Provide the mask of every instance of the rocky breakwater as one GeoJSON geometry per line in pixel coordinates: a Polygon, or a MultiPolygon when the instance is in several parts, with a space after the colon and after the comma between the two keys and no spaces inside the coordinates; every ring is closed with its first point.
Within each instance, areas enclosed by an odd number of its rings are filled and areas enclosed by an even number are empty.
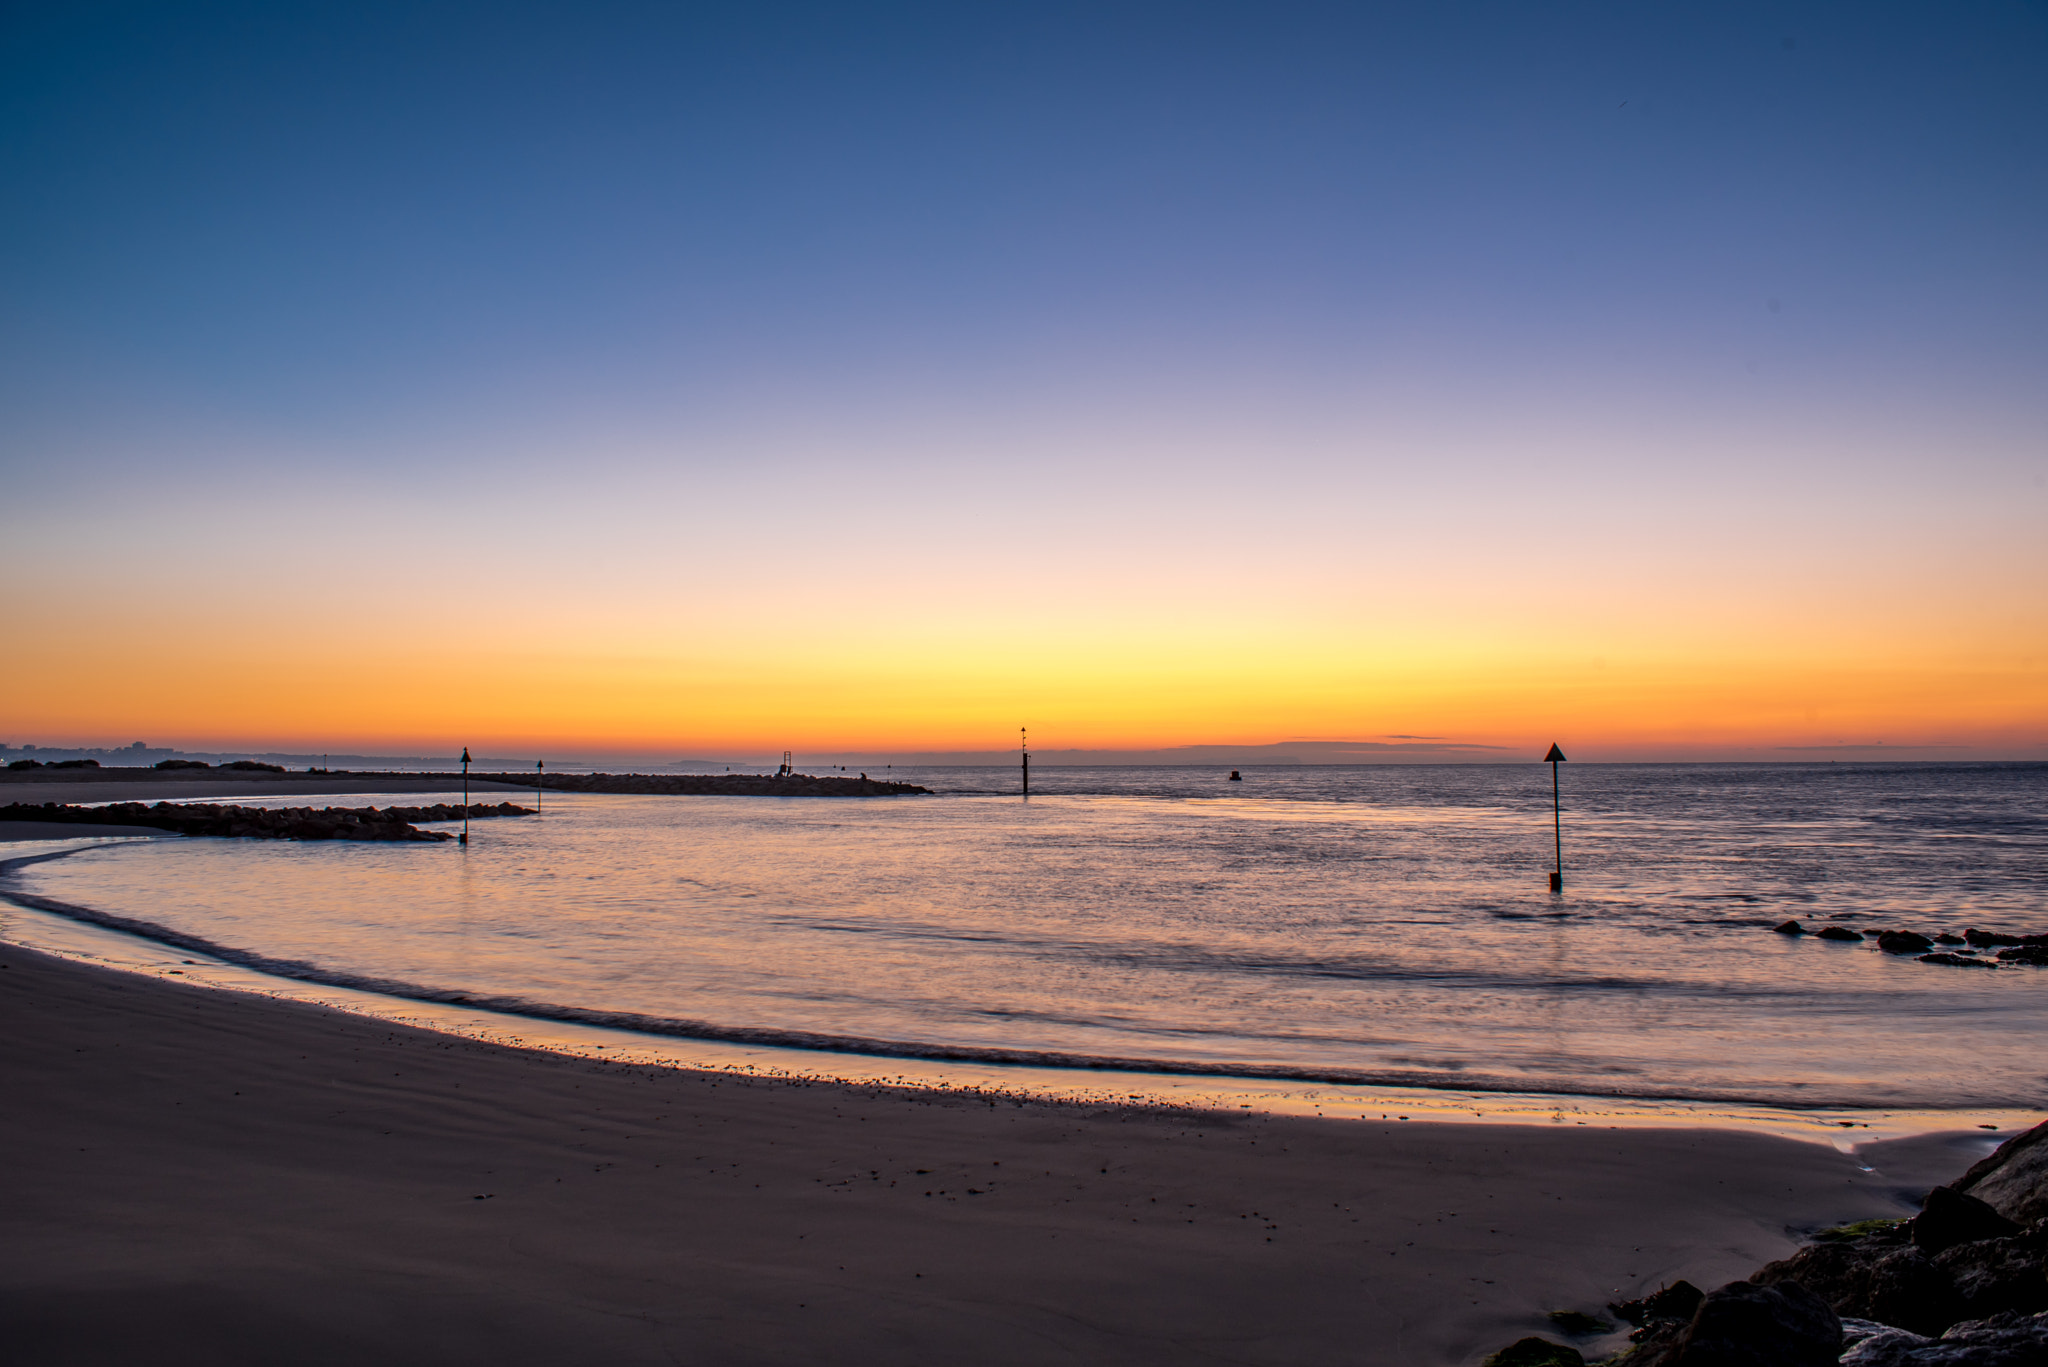
{"type": "MultiPolygon", "coordinates": [[[[458,821],[465,815],[463,806],[442,804],[421,807],[271,808],[236,805],[120,803],[94,807],[17,803],[0,808],[0,821],[24,821],[102,826],[131,826],[195,836],[306,840],[407,841],[443,841],[455,838],[448,832],[418,830],[415,823],[458,821]]],[[[528,815],[533,809],[503,803],[468,807],[469,818],[528,815]]]]}
{"type": "MultiPolygon", "coordinates": [[[[1604,1361],[1614,1367],[2048,1367],[2048,1122],[2014,1137],[1954,1182],[1929,1192],[1918,1214],[1906,1220],[1868,1222],[1822,1233],[1805,1248],[1709,1294],[1681,1281],[1643,1299],[1607,1307],[1634,1327],[1629,1348],[1604,1361]]],[[[1580,1367],[1585,1359],[1571,1346],[1531,1336],[1487,1358],[1485,1367],[1580,1367]]],[[[1607,1327],[1584,1313],[1560,1312],[1552,1320],[1607,1327]]]]}
{"type": "Polygon", "coordinates": [[[478,774],[476,779],[555,791],[612,794],[769,796],[788,797],[866,797],[929,794],[930,790],[915,784],[871,779],[864,775],[856,778],[794,774],[783,777],[744,775],[663,775],[547,774],[538,782],[535,774],[508,773],[478,774]]]}
{"type": "Polygon", "coordinates": [[[1930,934],[1908,930],[1869,928],[1859,930],[1841,925],[1830,925],[1812,932],[1796,920],[1788,920],[1772,927],[1774,933],[1795,938],[1811,937],[1823,941],[1857,945],[1874,939],[1877,949],[1887,955],[1910,958],[1922,964],[1965,968],[2048,967],[2048,934],[2011,934],[1968,927],[1959,934],[1943,931],[1930,934]]]}

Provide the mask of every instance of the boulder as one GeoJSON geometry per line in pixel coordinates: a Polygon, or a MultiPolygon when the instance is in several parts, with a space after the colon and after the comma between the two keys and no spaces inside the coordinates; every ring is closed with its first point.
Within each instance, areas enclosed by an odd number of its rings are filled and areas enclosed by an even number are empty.
{"type": "Polygon", "coordinates": [[[2048,1121],[2006,1141],[1990,1155],[1973,1166],[1951,1186],[1955,1190],[1977,1198],[2007,1219],[2028,1224],[2048,1218],[2048,1121]]]}
{"type": "Polygon", "coordinates": [[[2033,966],[2048,966],[2048,947],[2038,946],[2024,946],[1999,950],[1996,955],[1998,961],[2033,966]]]}
{"type": "Polygon", "coordinates": [[[1689,1323],[1704,1298],[1704,1293],[1687,1281],[1679,1280],[1643,1298],[1621,1303],[1610,1303],[1608,1309],[1620,1319],[1639,1328],[1660,1321],[1675,1321],[1689,1323]]]}
{"type": "Polygon", "coordinates": [[[1964,938],[1971,946],[1981,948],[2003,946],[2016,946],[2022,943],[2020,937],[2000,933],[1984,931],[1974,927],[1965,929],[1964,938]]]}
{"type": "Polygon", "coordinates": [[[1945,1349],[1958,1347],[1969,1350],[1970,1356],[1957,1355],[1933,1360],[1958,1367],[2037,1367],[2048,1362],[2048,1313],[2008,1313],[1956,1324],[1942,1335],[1938,1347],[1945,1349]]]}
{"type": "Polygon", "coordinates": [[[1862,1337],[1842,1355],[1839,1361],[1842,1367],[1908,1367],[1912,1360],[1908,1355],[1914,1350],[1935,1343],[1934,1339],[1898,1328],[1880,1327],[1878,1332],[1862,1337]]]}
{"type": "Polygon", "coordinates": [[[1866,938],[1860,933],[1844,927],[1836,926],[1828,926],[1817,933],[1817,938],[1833,941],[1860,942],[1866,938]]]}
{"type": "Polygon", "coordinates": [[[2033,1313],[2048,1311],[2048,1221],[2018,1236],[1980,1240],[1956,1245],[1936,1255],[1935,1264],[1948,1274],[1959,1298],[1961,1318],[1970,1321],[2008,1312],[2033,1313]]]}
{"type": "Polygon", "coordinates": [[[1852,1242],[1811,1245],[1754,1273],[1751,1281],[1762,1286],[1800,1285],[1826,1303],[1837,1315],[1865,1319],[1926,1334],[1936,1334],[1959,1318],[1963,1307],[1947,1272],[1934,1264],[1923,1251],[1888,1238],[1852,1242]]]}
{"type": "Polygon", "coordinates": [[[1661,1355],[1659,1367],[1834,1367],[1841,1353],[1842,1331],[1838,1316],[1814,1294],[1796,1282],[1766,1287],[1738,1280],[1707,1295],[1681,1338],[1661,1355]]]}
{"type": "Polygon", "coordinates": [[[1913,1245],[1930,1256],[1967,1242],[2005,1238],[2020,1232],[2020,1226],[1977,1197],[1946,1187],[1935,1187],[1928,1195],[1921,1211],[1909,1224],[1913,1245]]]}
{"type": "Polygon", "coordinates": [[[2048,1314],[2026,1315],[2011,1313],[1957,1324],[1936,1340],[1894,1329],[1862,1340],[1840,1358],[1841,1367],[2038,1367],[2048,1360],[2048,1314]]]}
{"type": "Polygon", "coordinates": [[[1932,953],[1921,955],[1915,962],[1947,966],[1996,968],[1997,964],[1991,961],[1956,953],[1932,953]]]}
{"type": "Polygon", "coordinates": [[[1775,933],[1791,936],[1803,936],[1807,933],[1798,920],[1792,919],[1783,922],[1773,928],[1775,933]]]}
{"type": "Polygon", "coordinates": [[[1880,931],[1877,936],[1878,947],[1885,953],[1902,955],[1922,953],[1931,949],[1934,942],[1927,936],[1912,932],[1900,931],[1880,931]]]}
{"type": "Polygon", "coordinates": [[[1845,1350],[1852,1348],[1863,1341],[1880,1333],[1903,1332],[1873,1321],[1842,1316],[1841,1320],[1845,1350]]]}
{"type": "Polygon", "coordinates": [[[1493,1353],[1483,1360],[1482,1367],[1583,1367],[1584,1359],[1576,1349],[1532,1336],[1520,1340],[1506,1348],[1493,1353]]]}

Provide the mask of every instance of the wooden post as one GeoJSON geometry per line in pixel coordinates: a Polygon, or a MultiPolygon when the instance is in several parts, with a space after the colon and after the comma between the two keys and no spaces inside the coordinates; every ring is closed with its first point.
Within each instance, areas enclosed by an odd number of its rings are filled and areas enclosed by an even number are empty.
{"type": "Polygon", "coordinates": [[[1544,760],[1552,766],[1553,775],[1554,856],[1555,862],[1549,880],[1550,892],[1562,893],[1561,823],[1561,812],[1557,765],[1568,759],[1554,742],[1544,760]]]}
{"type": "Polygon", "coordinates": [[[469,840],[469,766],[472,761],[466,745],[461,758],[463,769],[463,829],[458,842],[466,846],[469,840]]]}
{"type": "Polygon", "coordinates": [[[1027,799],[1029,794],[1029,766],[1028,735],[1025,728],[1020,727],[1020,746],[1022,785],[1022,795],[1027,799]]]}
{"type": "Polygon", "coordinates": [[[542,794],[544,787],[544,760],[537,760],[536,765],[537,776],[536,795],[536,814],[542,814],[542,794]]]}

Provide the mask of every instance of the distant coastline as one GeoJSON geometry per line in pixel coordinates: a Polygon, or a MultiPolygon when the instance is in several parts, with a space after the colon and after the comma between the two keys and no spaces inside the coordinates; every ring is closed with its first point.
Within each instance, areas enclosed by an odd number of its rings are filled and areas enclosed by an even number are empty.
{"type": "MultiPolygon", "coordinates": [[[[371,772],[347,770],[291,772],[224,768],[44,768],[0,771],[0,789],[33,789],[33,798],[48,801],[111,801],[131,798],[200,796],[227,786],[267,793],[404,792],[453,791],[466,781],[460,772],[371,772]]],[[[755,775],[541,774],[472,771],[466,780],[474,792],[516,789],[608,794],[809,797],[878,797],[928,794],[931,790],[916,784],[866,778],[796,774],[781,778],[755,775]]],[[[24,791],[16,800],[32,797],[24,791]]]]}

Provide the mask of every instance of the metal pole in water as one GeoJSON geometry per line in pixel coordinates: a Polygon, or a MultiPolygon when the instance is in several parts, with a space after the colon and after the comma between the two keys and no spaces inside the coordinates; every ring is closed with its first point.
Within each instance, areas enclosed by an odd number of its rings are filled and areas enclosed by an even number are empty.
{"type": "Polygon", "coordinates": [[[467,845],[469,838],[469,766],[472,761],[466,745],[461,758],[463,769],[463,829],[458,842],[467,845]]]}
{"type": "Polygon", "coordinates": [[[536,793],[536,814],[542,814],[542,793],[544,786],[544,760],[537,760],[536,765],[537,776],[536,793]]]}
{"type": "Polygon", "coordinates": [[[1554,854],[1555,858],[1554,868],[1550,875],[1550,890],[1554,893],[1562,892],[1561,823],[1561,810],[1557,766],[1568,759],[1554,742],[1544,760],[1552,766],[1553,777],[1554,854]]]}
{"type": "Polygon", "coordinates": [[[1028,735],[1025,728],[1020,727],[1020,746],[1022,785],[1022,795],[1027,798],[1029,794],[1029,768],[1028,735]]]}

